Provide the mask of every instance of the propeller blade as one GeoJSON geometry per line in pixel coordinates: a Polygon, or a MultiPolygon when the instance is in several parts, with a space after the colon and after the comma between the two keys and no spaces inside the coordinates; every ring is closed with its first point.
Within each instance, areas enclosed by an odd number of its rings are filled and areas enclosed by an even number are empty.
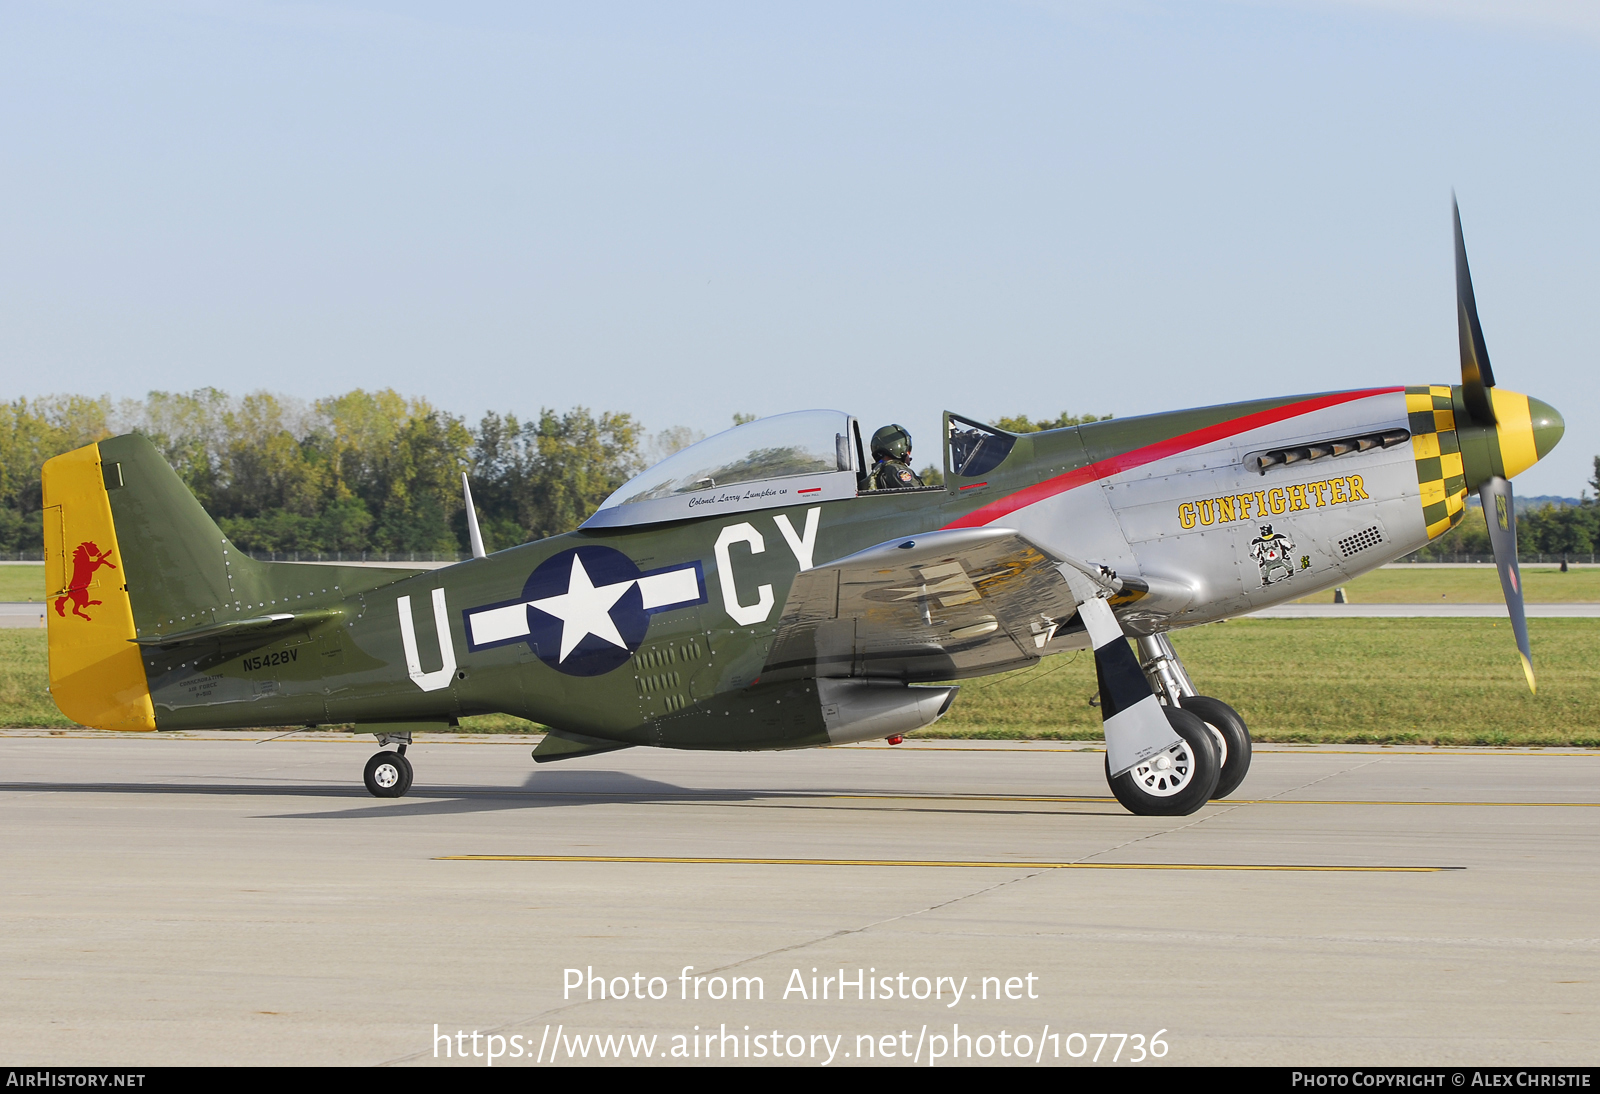
{"type": "Polygon", "coordinates": [[[1515,511],[1511,483],[1506,479],[1496,476],[1488,479],[1478,488],[1503,592],[1526,678],[1531,692],[1536,690],[1517,556],[1515,511]]]}
{"type": "Polygon", "coordinates": [[[1478,315],[1465,248],[1459,209],[1453,196],[1454,230],[1458,327],[1464,400],[1473,423],[1485,426],[1497,424],[1488,389],[1494,386],[1493,375],[1478,315]]]}

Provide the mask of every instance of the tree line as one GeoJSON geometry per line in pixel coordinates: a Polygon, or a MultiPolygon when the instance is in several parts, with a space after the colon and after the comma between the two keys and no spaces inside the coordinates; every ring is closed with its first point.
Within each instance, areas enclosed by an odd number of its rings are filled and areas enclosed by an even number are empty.
{"type": "Polygon", "coordinates": [[[464,553],[468,543],[460,474],[469,472],[485,540],[494,550],[570,530],[586,519],[613,490],[642,468],[648,448],[687,444],[699,436],[681,428],[650,438],[629,414],[542,410],[532,418],[489,412],[473,428],[462,418],[391,390],[356,390],[307,404],[263,391],[236,398],[212,387],[188,393],[152,392],[144,401],[60,396],[0,404],[0,552],[38,551],[42,540],[40,469],[53,455],[132,430],[148,437],[233,542],[246,551],[319,554],[464,553]]]}
{"type": "MultiPolygon", "coordinates": [[[[650,433],[630,414],[544,409],[524,420],[513,413],[486,412],[476,424],[389,389],[371,392],[360,389],[308,403],[262,391],[237,398],[212,387],[186,393],[153,392],[141,401],[66,395],[0,403],[0,554],[35,553],[42,547],[41,467],[53,456],[111,436],[136,430],[149,438],[234,543],[250,552],[359,555],[365,553],[465,554],[469,543],[460,477],[468,472],[486,543],[491,551],[569,531],[583,522],[611,492],[644,467],[704,436],[683,426],[650,433]]],[[[1600,505],[1586,493],[1579,505],[1532,509],[1519,517],[1519,545],[1524,554],[1579,555],[1600,550],[1600,505]]],[[[1459,527],[1422,550],[1425,559],[1491,554],[1481,512],[1472,511],[1459,527]]],[[[1007,416],[992,423],[1013,433],[1058,428],[1111,417],[1062,413],[1054,417],[1007,416]]],[[[943,481],[936,464],[923,472],[929,482],[943,481]]],[[[1596,457],[1596,479],[1588,484],[1600,496],[1600,457],[1596,457]]],[[[739,413],[734,425],[753,419],[739,413]]]]}
{"type": "MultiPolygon", "coordinates": [[[[1548,504],[1529,508],[1516,514],[1518,555],[1525,559],[1538,555],[1550,559],[1574,559],[1600,552],[1600,481],[1600,455],[1594,458],[1594,477],[1586,485],[1595,492],[1581,491],[1578,504],[1548,504]]],[[[1458,526],[1421,549],[1414,556],[1417,561],[1449,561],[1470,558],[1490,558],[1493,552],[1482,507],[1469,509],[1458,526]]]]}

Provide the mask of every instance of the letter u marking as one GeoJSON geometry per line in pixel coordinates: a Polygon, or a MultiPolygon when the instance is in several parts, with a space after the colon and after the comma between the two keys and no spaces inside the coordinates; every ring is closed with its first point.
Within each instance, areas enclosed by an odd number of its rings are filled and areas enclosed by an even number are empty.
{"type": "Polygon", "coordinates": [[[443,588],[434,588],[431,595],[436,633],[443,666],[434,672],[422,672],[409,595],[397,599],[399,620],[408,676],[423,692],[438,690],[449,685],[457,667],[443,588]]]}

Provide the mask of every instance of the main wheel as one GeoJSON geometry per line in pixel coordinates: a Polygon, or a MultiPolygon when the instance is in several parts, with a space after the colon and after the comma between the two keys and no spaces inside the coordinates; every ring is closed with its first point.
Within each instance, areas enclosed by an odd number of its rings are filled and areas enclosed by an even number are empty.
{"type": "Polygon", "coordinates": [[[1194,813],[1210,799],[1216,786],[1221,766],[1215,739],[1205,722],[1187,710],[1168,707],[1163,710],[1181,741],[1166,750],[1143,761],[1121,775],[1110,778],[1109,754],[1106,761],[1109,786],[1117,800],[1135,815],[1178,816],[1194,813]]]}
{"type": "Polygon", "coordinates": [[[1217,699],[1203,696],[1184,697],[1180,704],[1183,709],[1195,714],[1210,728],[1219,745],[1221,756],[1221,772],[1212,799],[1226,798],[1239,787],[1248,773],[1252,752],[1251,742],[1245,722],[1234,709],[1217,699]]]}
{"type": "Polygon", "coordinates": [[[404,756],[392,751],[385,751],[376,754],[368,760],[364,773],[365,785],[371,794],[378,797],[395,798],[402,796],[410,787],[413,775],[410,763],[404,756]]]}

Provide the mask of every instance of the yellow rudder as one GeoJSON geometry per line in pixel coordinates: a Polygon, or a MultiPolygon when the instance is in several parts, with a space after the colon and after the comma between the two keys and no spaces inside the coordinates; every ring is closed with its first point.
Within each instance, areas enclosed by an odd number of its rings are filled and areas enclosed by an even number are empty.
{"type": "Polygon", "coordinates": [[[104,468],[97,445],[90,445],[48,460],[43,466],[44,544],[46,566],[49,674],[52,697],[64,715],[84,725],[100,729],[146,731],[157,729],[151,698],[138,646],[133,644],[136,632],[107,489],[122,486],[106,477],[120,475],[120,464],[104,468]]]}

